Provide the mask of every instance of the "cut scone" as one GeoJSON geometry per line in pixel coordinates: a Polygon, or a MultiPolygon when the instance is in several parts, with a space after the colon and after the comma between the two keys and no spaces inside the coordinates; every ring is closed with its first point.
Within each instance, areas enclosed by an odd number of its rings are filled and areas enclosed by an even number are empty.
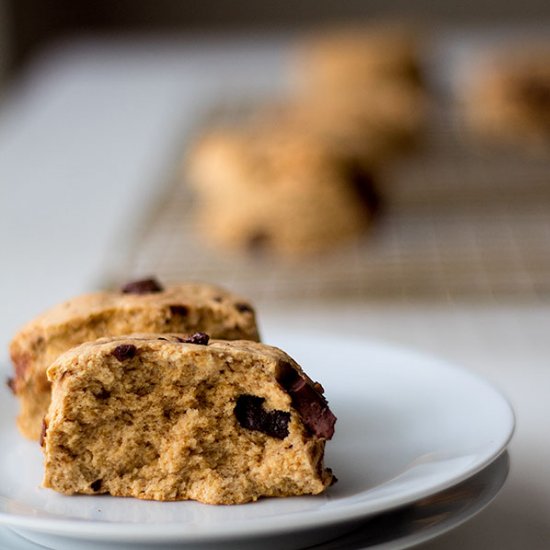
{"type": "Polygon", "coordinates": [[[104,336],[129,334],[137,332],[156,333],[177,332],[190,334],[197,331],[209,332],[214,338],[259,340],[254,310],[248,301],[221,288],[207,284],[188,283],[163,287],[153,279],[131,282],[119,291],[86,294],[63,303],[47,311],[24,326],[11,342],[10,353],[14,368],[14,377],[9,383],[20,402],[20,414],[18,418],[18,426],[22,434],[31,439],[39,439],[42,420],[47,411],[50,400],[50,385],[46,377],[46,369],[60,354],[75,346],[104,336]]]}
{"type": "Polygon", "coordinates": [[[253,501],[264,496],[288,496],[320,493],[333,482],[332,472],[323,465],[325,440],[332,437],[336,419],[328,407],[320,385],[312,382],[289,356],[277,348],[249,341],[210,341],[206,334],[200,333],[186,338],[181,335],[138,335],[108,338],[84,344],[65,353],[47,370],[52,386],[52,402],[43,427],[45,466],[44,486],[66,494],[108,494],[156,500],[193,500],[213,504],[233,504],[253,501]]]}

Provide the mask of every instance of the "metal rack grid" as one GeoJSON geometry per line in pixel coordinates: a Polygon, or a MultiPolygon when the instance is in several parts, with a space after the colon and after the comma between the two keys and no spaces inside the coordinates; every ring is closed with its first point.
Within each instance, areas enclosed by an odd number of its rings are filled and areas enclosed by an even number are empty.
{"type": "Polygon", "coordinates": [[[360,242],[345,246],[326,255],[291,263],[269,258],[247,258],[212,249],[201,239],[201,229],[193,221],[193,196],[182,182],[172,186],[163,205],[146,229],[133,252],[125,276],[136,276],[153,273],[165,280],[206,280],[225,285],[259,300],[304,298],[359,297],[367,299],[412,299],[421,298],[450,300],[511,297],[538,298],[550,295],[550,160],[482,149],[471,142],[456,116],[451,116],[448,110],[439,110],[421,148],[391,168],[385,180],[386,209],[371,232],[360,242]]]}

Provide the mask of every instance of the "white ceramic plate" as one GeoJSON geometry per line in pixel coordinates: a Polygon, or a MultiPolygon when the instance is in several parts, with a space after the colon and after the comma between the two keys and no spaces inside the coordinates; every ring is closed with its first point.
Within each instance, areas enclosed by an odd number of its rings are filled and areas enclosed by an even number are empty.
{"type": "Polygon", "coordinates": [[[311,547],[310,550],[400,550],[423,543],[439,536],[457,527],[477,514],[490,504],[502,487],[507,477],[509,469],[509,454],[505,452],[492,463],[480,472],[457,485],[418,501],[409,506],[375,516],[363,522],[359,528],[337,539],[311,547]]]}
{"type": "Polygon", "coordinates": [[[354,521],[404,505],[447,488],[475,474],[496,458],[505,448],[513,432],[514,415],[507,401],[487,383],[468,373],[450,366],[437,359],[384,345],[324,335],[296,335],[283,332],[270,335],[268,339],[288,351],[312,377],[322,382],[331,406],[338,418],[336,437],[327,446],[326,461],[340,480],[322,496],[263,500],[257,503],[231,507],[202,505],[194,502],[160,503],[108,497],[65,497],[39,487],[41,476],[41,454],[37,445],[22,439],[14,429],[15,404],[5,388],[0,392],[0,522],[21,529],[33,531],[35,535],[71,537],[95,543],[161,544],[216,545],[222,542],[244,548],[246,543],[256,545],[260,539],[277,547],[295,548],[323,540],[352,528],[354,521]]]}
{"type": "MultiPolygon", "coordinates": [[[[506,480],[509,468],[509,458],[506,452],[477,474],[457,485],[405,507],[368,518],[356,529],[341,537],[309,548],[314,550],[401,550],[430,540],[460,525],[484,509],[496,496],[506,480]]],[[[43,547],[22,538],[9,529],[0,527],[0,548],[7,550],[38,550],[43,547]]],[[[71,550],[81,550],[79,542],[74,540],[71,550]]],[[[52,538],[52,548],[59,548],[54,544],[59,541],[52,538]]]]}

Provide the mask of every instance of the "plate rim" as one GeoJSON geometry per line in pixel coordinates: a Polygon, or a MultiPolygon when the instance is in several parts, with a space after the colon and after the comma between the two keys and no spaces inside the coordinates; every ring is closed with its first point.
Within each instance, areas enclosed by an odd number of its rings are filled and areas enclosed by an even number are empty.
{"type": "MultiPolygon", "coordinates": [[[[466,509],[454,512],[451,517],[434,526],[427,526],[422,531],[410,533],[398,539],[393,539],[372,545],[363,546],[362,550],[401,550],[425,543],[437,538],[462,525],[479,514],[489,506],[499,494],[508,479],[510,471],[510,458],[508,450],[504,450],[498,457],[478,473],[458,484],[451,486],[449,490],[476,479],[476,476],[489,476],[490,486],[487,487],[486,492],[469,503],[466,509]]],[[[338,542],[342,539],[344,543],[346,538],[354,535],[350,532],[341,537],[313,547],[311,550],[325,550],[324,545],[330,545],[338,542]]],[[[394,510],[387,513],[391,514],[397,512],[394,510]]],[[[377,515],[372,521],[377,521],[377,515]]]]}
{"type": "MultiPolygon", "coordinates": [[[[392,497],[381,498],[365,512],[360,503],[341,505],[338,509],[307,511],[295,515],[289,514],[260,520],[259,524],[251,525],[241,520],[223,525],[223,531],[205,531],[203,527],[190,532],[188,525],[178,523],[146,524],[147,529],[140,531],[136,523],[103,521],[95,519],[73,519],[61,517],[36,517],[11,513],[1,509],[1,500],[7,498],[0,494],[0,524],[67,537],[76,536],[81,539],[113,542],[134,541],[151,542],[161,540],[165,542],[176,541],[182,543],[215,542],[226,540],[248,539],[271,534],[306,531],[321,526],[341,525],[400,507],[453,486],[475,475],[496,460],[506,449],[515,432],[516,416],[509,399],[497,388],[481,376],[434,354],[380,340],[345,336],[339,336],[338,343],[365,349],[370,353],[379,353],[396,357],[414,359],[416,363],[431,367],[437,364],[437,368],[465,378],[492,394],[502,405],[507,414],[506,433],[492,449],[463,472],[431,486],[416,490],[399,499],[392,497]]],[[[328,332],[303,330],[298,337],[295,332],[278,329],[269,332],[269,341],[278,341],[286,345],[294,340],[303,345],[304,340],[331,341],[328,332]]]]}
{"type": "MultiPolygon", "coordinates": [[[[359,550],[359,544],[361,544],[361,550],[403,550],[435,539],[451,531],[469,521],[488,507],[500,493],[508,478],[510,470],[510,461],[509,452],[506,450],[484,469],[463,482],[451,487],[451,491],[456,487],[473,482],[478,483],[475,478],[482,475],[485,482],[483,493],[470,501],[466,507],[453,512],[451,516],[434,525],[425,525],[421,530],[406,534],[400,537],[374,543],[365,545],[362,540],[357,541],[357,532],[361,532],[366,529],[370,530],[369,525],[372,521],[376,522],[380,518],[387,521],[387,516],[399,512],[394,510],[378,515],[373,518],[366,518],[366,525],[362,525],[338,537],[313,545],[310,550],[335,550],[335,543],[338,550],[350,547],[349,537],[355,550],[359,550]]],[[[31,544],[33,549],[43,546],[38,539],[28,538],[28,531],[4,527],[22,542],[31,544]]],[[[411,506],[417,504],[412,502],[411,506]]]]}

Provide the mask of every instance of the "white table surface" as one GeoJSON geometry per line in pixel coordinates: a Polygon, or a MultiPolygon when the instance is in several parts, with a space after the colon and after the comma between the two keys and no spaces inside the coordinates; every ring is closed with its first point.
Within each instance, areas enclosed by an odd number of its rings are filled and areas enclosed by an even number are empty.
{"type": "MultiPolygon", "coordinates": [[[[170,172],[179,153],[182,136],[222,86],[229,94],[238,93],[243,79],[258,92],[269,92],[272,80],[263,78],[260,68],[268,55],[275,66],[281,62],[281,40],[261,41],[253,37],[222,42],[210,40],[87,41],[62,45],[34,63],[0,106],[0,347],[5,350],[12,335],[22,323],[51,304],[98,285],[139,225],[140,216],[154,200],[164,175],[170,172]],[[212,72],[213,63],[220,69],[212,72]]],[[[550,417],[550,338],[548,334],[550,303],[458,304],[363,304],[359,303],[281,307],[271,305],[260,312],[265,335],[282,324],[298,331],[304,326],[337,335],[341,334],[380,339],[438,355],[486,377],[507,395],[516,410],[518,427],[510,448],[512,465],[509,480],[493,504],[472,521],[423,547],[427,549],[545,549],[550,547],[550,439],[547,434],[550,417]]],[[[13,549],[12,538],[0,529],[0,548],[13,549]]]]}

